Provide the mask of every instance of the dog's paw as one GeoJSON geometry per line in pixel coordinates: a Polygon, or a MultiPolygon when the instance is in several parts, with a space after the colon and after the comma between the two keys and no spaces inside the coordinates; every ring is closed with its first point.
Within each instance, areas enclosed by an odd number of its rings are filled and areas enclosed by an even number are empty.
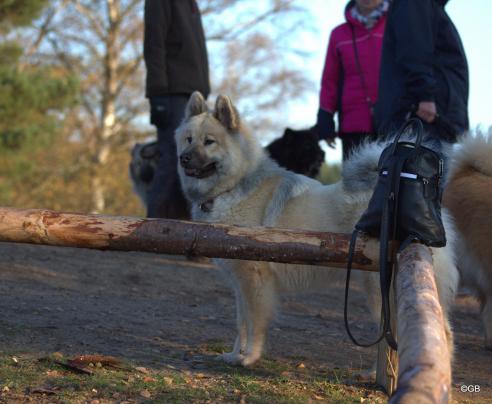
{"type": "Polygon", "coordinates": [[[255,355],[251,354],[249,355],[245,355],[242,361],[241,360],[241,365],[245,367],[249,367],[253,365],[260,359],[260,355],[255,355]]]}
{"type": "Polygon", "coordinates": [[[231,365],[241,365],[244,359],[245,358],[243,354],[234,352],[227,352],[229,353],[224,353],[216,357],[215,360],[225,362],[231,365]]]}

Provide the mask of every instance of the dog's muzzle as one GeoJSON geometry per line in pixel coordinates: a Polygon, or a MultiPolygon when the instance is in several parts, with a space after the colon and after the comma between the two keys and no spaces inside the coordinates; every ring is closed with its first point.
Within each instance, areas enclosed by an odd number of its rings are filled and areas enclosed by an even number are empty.
{"type": "Polygon", "coordinates": [[[216,173],[217,166],[216,162],[213,162],[199,166],[193,160],[193,156],[189,153],[183,153],[180,157],[180,163],[183,169],[184,169],[185,175],[192,177],[201,179],[206,178],[216,173]]]}

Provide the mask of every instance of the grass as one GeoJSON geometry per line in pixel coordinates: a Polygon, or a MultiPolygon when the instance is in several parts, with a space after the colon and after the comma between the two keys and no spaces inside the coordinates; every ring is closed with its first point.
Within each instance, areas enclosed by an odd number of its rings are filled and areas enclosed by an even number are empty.
{"type": "Polygon", "coordinates": [[[163,364],[161,369],[147,369],[127,364],[122,368],[112,368],[97,364],[90,364],[89,368],[93,371],[92,375],[75,373],[56,362],[67,360],[58,354],[40,360],[32,357],[6,355],[0,356],[0,402],[73,403],[110,403],[114,402],[163,403],[226,403],[235,402],[258,403],[295,403],[318,402],[340,403],[385,402],[385,396],[373,386],[354,383],[350,380],[350,374],[331,370],[313,369],[266,358],[252,369],[233,367],[214,360],[211,355],[201,357],[199,369],[195,369],[187,362],[183,361],[182,366],[176,367],[163,364]]]}

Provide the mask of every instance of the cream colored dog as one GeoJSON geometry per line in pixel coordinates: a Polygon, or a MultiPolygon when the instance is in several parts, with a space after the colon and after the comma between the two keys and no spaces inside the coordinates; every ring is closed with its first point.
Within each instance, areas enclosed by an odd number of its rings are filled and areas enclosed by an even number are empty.
{"type": "Polygon", "coordinates": [[[487,136],[483,135],[469,136],[464,139],[453,152],[453,158],[452,167],[444,194],[444,204],[451,212],[455,220],[460,242],[456,244],[458,263],[462,285],[475,292],[481,302],[482,310],[482,318],[485,330],[485,347],[492,350],[492,204],[492,132],[487,136]]]}
{"type": "MultiPolygon", "coordinates": [[[[239,114],[228,97],[218,96],[213,112],[209,111],[203,97],[195,92],[189,102],[183,123],[176,131],[177,150],[180,162],[179,173],[184,192],[192,204],[192,215],[195,220],[250,226],[265,226],[349,233],[367,206],[378,175],[377,163],[384,144],[368,144],[344,166],[343,180],[333,185],[323,186],[318,182],[281,168],[268,158],[259,144],[241,122],[239,114]]],[[[248,261],[218,259],[218,262],[230,279],[235,291],[237,312],[237,337],[232,352],[223,354],[221,358],[227,362],[246,366],[251,365],[260,358],[264,345],[267,328],[274,314],[279,294],[325,288],[333,279],[334,273],[329,270],[311,267],[248,261]]],[[[449,242],[448,247],[434,250],[435,268],[441,303],[446,313],[454,297],[458,279],[449,242]]],[[[380,314],[379,301],[378,275],[356,271],[355,276],[364,280],[368,294],[368,302],[376,322],[380,314]]],[[[452,243],[453,235],[446,219],[448,238],[452,243]]],[[[451,342],[451,333],[448,326],[449,341],[451,342]]]]}

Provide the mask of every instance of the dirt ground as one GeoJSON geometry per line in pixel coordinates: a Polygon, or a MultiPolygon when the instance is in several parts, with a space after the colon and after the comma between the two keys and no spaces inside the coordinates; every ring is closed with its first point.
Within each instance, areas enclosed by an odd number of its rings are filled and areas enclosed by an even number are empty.
{"type": "MultiPolygon", "coordinates": [[[[124,358],[147,367],[158,367],[171,362],[175,366],[186,366],[187,355],[203,344],[222,344],[230,348],[234,337],[234,299],[219,270],[209,264],[188,261],[178,257],[139,253],[106,252],[76,249],[0,243],[0,354],[41,354],[59,352],[66,355],[99,353],[124,358]]],[[[370,367],[375,357],[375,350],[359,348],[350,343],[343,328],[343,287],[339,281],[327,288],[326,293],[284,300],[281,312],[270,330],[267,355],[277,360],[292,363],[301,361],[309,367],[358,370],[370,367]]],[[[484,350],[478,304],[473,299],[460,296],[452,319],[455,331],[456,355],[454,366],[453,398],[459,402],[492,402],[492,352],[484,350]],[[460,393],[461,385],[479,385],[480,393],[460,393]]],[[[355,297],[352,304],[351,317],[357,324],[354,331],[367,333],[370,328],[361,297],[355,297]]]]}

